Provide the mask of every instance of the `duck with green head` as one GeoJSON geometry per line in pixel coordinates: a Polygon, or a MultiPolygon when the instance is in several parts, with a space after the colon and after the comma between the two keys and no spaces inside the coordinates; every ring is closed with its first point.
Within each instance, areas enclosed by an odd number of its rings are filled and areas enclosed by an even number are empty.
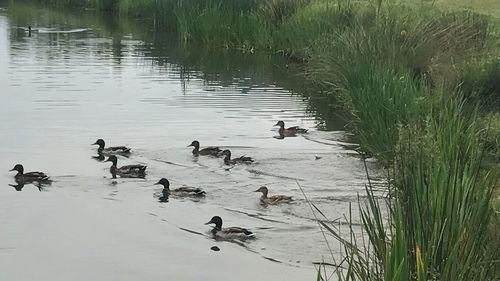
{"type": "Polygon", "coordinates": [[[231,151],[229,150],[225,150],[221,152],[222,153],[220,154],[225,156],[224,160],[224,164],[226,165],[243,164],[250,164],[254,162],[254,160],[250,157],[245,156],[241,156],[237,158],[231,159],[231,151]]]}
{"type": "Polygon", "coordinates": [[[222,219],[218,216],[214,216],[210,221],[204,224],[215,224],[214,228],[210,232],[215,238],[226,239],[244,239],[253,238],[256,236],[251,231],[245,228],[239,227],[234,227],[222,228],[222,219]]]}
{"type": "Polygon", "coordinates": [[[29,172],[25,173],[23,165],[19,164],[16,164],[13,169],[9,170],[12,171],[17,171],[17,173],[15,176],[16,183],[21,183],[26,184],[30,183],[47,184],[51,184],[52,181],[51,181],[49,176],[42,172],[29,172]]]}
{"type": "Polygon", "coordinates": [[[164,178],[162,178],[155,184],[163,186],[162,195],[167,198],[171,195],[175,196],[184,197],[201,197],[205,196],[205,191],[204,191],[199,188],[194,187],[184,186],[171,190],[170,189],[170,183],[168,179],[164,178]]]}
{"type": "Polygon", "coordinates": [[[112,166],[110,168],[110,173],[112,174],[112,178],[116,179],[117,175],[121,177],[122,178],[144,178],[146,174],[145,171],[147,167],[148,166],[136,164],[137,165],[128,165],[120,167],[117,167],[117,163],[118,159],[115,155],[111,155],[105,162],[112,162],[112,166]]]}
{"type": "Polygon", "coordinates": [[[102,159],[102,156],[119,155],[128,156],[132,149],[125,146],[117,146],[105,147],[105,142],[103,139],[99,139],[94,143],[91,145],[97,145],[99,146],[97,150],[98,155],[96,159],[102,159]]]}
{"type": "Polygon", "coordinates": [[[198,155],[207,156],[212,156],[216,157],[220,156],[221,149],[218,147],[208,147],[201,149],[200,148],[200,143],[196,140],[195,140],[187,147],[194,147],[193,151],[192,149],[192,154],[195,156],[200,156],[198,155]]]}

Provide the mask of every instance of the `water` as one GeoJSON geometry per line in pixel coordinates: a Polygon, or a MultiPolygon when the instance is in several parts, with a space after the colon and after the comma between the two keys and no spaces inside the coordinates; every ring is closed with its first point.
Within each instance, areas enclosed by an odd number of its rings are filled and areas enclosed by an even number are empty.
{"type": "MultiPolygon", "coordinates": [[[[320,118],[322,101],[308,101],[283,86],[290,85],[278,64],[265,56],[225,52],[214,54],[202,49],[184,49],[177,46],[175,37],[160,34],[145,23],[111,19],[88,12],[73,14],[13,4],[0,10],[0,79],[1,87],[0,121],[0,226],[0,280],[157,280],[171,276],[178,280],[312,280],[316,273],[312,262],[330,261],[330,255],[322,234],[301,191],[332,220],[342,217],[364,192],[365,172],[363,163],[350,147],[341,120],[320,118]],[[90,145],[98,138],[104,138],[108,145],[128,145],[134,150],[130,158],[119,158],[118,165],[139,163],[148,165],[146,179],[110,179],[109,164],[91,159],[97,148],[90,145]],[[254,165],[226,167],[220,159],[204,157],[195,158],[186,146],[196,139],[202,146],[215,145],[231,149],[234,156],[247,155],[258,160],[254,165]],[[225,226],[245,226],[256,233],[256,239],[242,243],[215,241],[206,233],[211,228],[203,224],[214,215],[222,216],[225,226]],[[155,196],[161,189],[153,184],[162,176],[170,179],[172,187],[186,185],[202,187],[207,193],[206,199],[196,200],[171,198],[168,203],[159,203],[155,196]],[[17,163],[22,163],[27,171],[38,170],[50,173],[55,183],[41,191],[28,184],[19,192],[7,184],[14,184],[13,173],[6,172],[17,163]],[[262,185],[268,186],[271,194],[287,194],[297,199],[292,204],[265,207],[259,204],[259,194],[252,192],[262,185]],[[277,120],[311,129],[309,135],[276,140],[277,131],[273,126],[277,120]],[[34,31],[30,38],[25,28],[32,24],[34,31]],[[214,244],[221,248],[220,253],[209,250],[214,244]]],[[[375,164],[369,163],[370,170],[376,170],[375,164]]]]}

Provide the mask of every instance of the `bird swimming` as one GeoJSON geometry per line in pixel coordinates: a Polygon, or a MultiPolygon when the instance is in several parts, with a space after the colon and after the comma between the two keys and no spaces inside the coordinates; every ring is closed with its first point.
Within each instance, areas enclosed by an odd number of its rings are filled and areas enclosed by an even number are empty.
{"type": "Polygon", "coordinates": [[[237,158],[231,159],[231,151],[229,150],[225,150],[221,152],[221,155],[225,155],[224,162],[225,165],[238,164],[250,164],[254,162],[254,160],[250,157],[245,156],[241,156],[237,158]]]}
{"type": "Polygon", "coordinates": [[[13,169],[9,170],[10,171],[17,171],[17,174],[13,177],[15,177],[16,183],[21,183],[25,184],[32,183],[45,184],[49,184],[53,181],[51,181],[49,176],[42,172],[30,172],[24,173],[24,169],[23,165],[19,164],[16,164],[13,169]]]}
{"type": "Polygon", "coordinates": [[[195,140],[187,147],[194,147],[194,150],[193,148],[192,152],[194,156],[204,155],[213,156],[217,157],[220,156],[221,150],[219,147],[208,147],[201,149],[200,148],[200,143],[196,140],[195,140]]]}
{"type": "Polygon", "coordinates": [[[117,175],[123,178],[144,178],[146,173],[145,172],[147,166],[143,165],[135,164],[137,165],[128,165],[120,167],[117,167],[117,158],[115,155],[111,155],[105,162],[112,162],[112,166],[110,168],[110,174],[111,172],[113,178],[115,179],[117,175]]]}
{"type": "Polygon", "coordinates": [[[183,197],[181,196],[201,197],[205,196],[205,191],[201,190],[200,188],[185,186],[170,190],[170,183],[167,178],[162,178],[156,183],[155,184],[163,186],[162,195],[167,198],[171,195],[176,196],[183,197]]]}
{"type": "Polygon", "coordinates": [[[119,155],[128,156],[132,149],[125,146],[117,146],[105,147],[105,142],[103,139],[99,139],[94,143],[91,145],[97,145],[100,147],[97,149],[98,157],[102,156],[119,155]]]}
{"type": "Polygon", "coordinates": [[[280,127],[278,131],[279,134],[281,138],[287,137],[296,136],[296,134],[300,134],[307,133],[308,130],[297,126],[286,128],[285,129],[285,125],[284,121],[279,121],[273,126],[278,126],[280,127]]]}
{"type": "Polygon", "coordinates": [[[253,192],[261,192],[262,194],[261,198],[260,199],[261,203],[265,204],[276,205],[274,204],[287,203],[293,201],[292,197],[291,196],[279,195],[268,196],[268,188],[265,186],[263,186],[253,192]]]}
{"type": "Polygon", "coordinates": [[[213,237],[224,239],[244,239],[251,238],[255,237],[254,233],[253,233],[249,230],[245,228],[239,227],[234,227],[222,228],[222,221],[221,217],[217,216],[215,216],[208,222],[204,224],[215,224],[214,228],[210,231],[210,233],[215,236],[213,237]]]}

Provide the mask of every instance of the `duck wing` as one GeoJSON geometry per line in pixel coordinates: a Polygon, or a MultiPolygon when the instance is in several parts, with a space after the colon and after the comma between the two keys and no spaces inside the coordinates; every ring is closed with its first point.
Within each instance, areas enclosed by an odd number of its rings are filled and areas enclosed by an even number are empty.
{"type": "Polygon", "coordinates": [[[200,150],[199,149],[199,154],[202,155],[208,155],[215,156],[219,156],[219,155],[222,150],[218,147],[207,147],[200,150]]]}
{"type": "Polygon", "coordinates": [[[189,196],[189,195],[196,196],[203,196],[205,195],[205,191],[201,190],[200,188],[184,186],[173,190],[172,192],[189,196]]]}
{"type": "Polygon", "coordinates": [[[23,179],[25,182],[30,181],[49,181],[50,179],[50,177],[44,173],[42,172],[29,172],[22,175],[23,179]]]}
{"type": "Polygon", "coordinates": [[[293,126],[295,127],[290,127],[285,130],[291,132],[292,132],[292,131],[296,133],[307,133],[308,130],[303,128],[297,127],[299,126],[293,126]]]}
{"type": "Polygon", "coordinates": [[[275,195],[267,197],[267,202],[265,203],[271,204],[288,203],[292,201],[293,201],[292,197],[283,195],[275,195]]]}
{"type": "Polygon", "coordinates": [[[224,234],[233,235],[238,235],[251,236],[255,235],[251,231],[245,228],[239,227],[230,227],[222,229],[222,231],[224,234]]]}
{"type": "Polygon", "coordinates": [[[117,174],[118,174],[122,177],[144,177],[145,175],[145,171],[147,167],[148,166],[140,165],[127,165],[121,167],[116,170],[117,174]]]}
{"type": "Polygon", "coordinates": [[[115,146],[113,147],[108,147],[107,149],[110,151],[120,153],[120,152],[123,153],[130,153],[131,148],[129,148],[125,146],[115,146]]]}
{"type": "Polygon", "coordinates": [[[241,156],[232,160],[235,163],[240,163],[249,164],[254,162],[254,160],[250,157],[245,156],[241,156]]]}

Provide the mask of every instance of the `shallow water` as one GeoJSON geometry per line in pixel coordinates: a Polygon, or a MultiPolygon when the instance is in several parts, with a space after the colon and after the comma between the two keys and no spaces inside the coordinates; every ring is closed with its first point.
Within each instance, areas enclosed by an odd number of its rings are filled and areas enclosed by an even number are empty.
{"type": "MultiPolygon", "coordinates": [[[[322,120],[312,103],[282,87],[287,84],[275,62],[257,55],[225,54],[208,54],[202,49],[182,49],[175,46],[176,37],[160,36],[152,38],[150,26],[139,22],[114,22],[89,12],[78,14],[51,11],[25,6],[11,6],[0,9],[0,76],[2,102],[0,106],[0,200],[0,275],[2,280],[154,280],[171,276],[178,280],[310,280],[316,277],[313,262],[330,261],[330,255],[321,232],[299,186],[308,198],[332,220],[342,217],[363,193],[366,180],[364,165],[350,145],[340,120],[322,120]],[[91,159],[97,148],[90,145],[98,138],[104,138],[108,145],[129,145],[134,151],[129,158],[119,157],[118,165],[140,163],[148,165],[146,179],[110,179],[109,164],[91,159]],[[193,157],[187,145],[194,139],[200,140],[201,146],[216,145],[231,149],[234,156],[247,155],[257,159],[254,165],[227,167],[219,158],[193,157]],[[214,215],[222,216],[225,226],[245,226],[256,233],[256,239],[242,243],[215,241],[206,232],[211,228],[203,224],[214,215]],[[41,191],[28,184],[19,192],[7,184],[14,184],[13,173],[6,172],[17,163],[22,163],[27,171],[40,170],[50,173],[55,183],[41,191]],[[161,189],[154,185],[162,176],[170,179],[172,187],[187,185],[201,187],[207,192],[206,198],[199,200],[171,198],[168,203],[159,203],[155,196],[161,189]],[[252,192],[262,185],[268,186],[271,194],[287,194],[297,199],[291,204],[265,207],[259,204],[259,194],[252,192]],[[277,120],[311,129],[308,135],[276,140],[277,131],[273,126],[277,120]],[[29,25],[35,28],[30,38],[25,27],[29,25]],[[214,244],[221,248],[220,253],[209,250],[214,244]]],[[[371,172],[376,174],[376,164],[368,163],[371,172]]]]}

